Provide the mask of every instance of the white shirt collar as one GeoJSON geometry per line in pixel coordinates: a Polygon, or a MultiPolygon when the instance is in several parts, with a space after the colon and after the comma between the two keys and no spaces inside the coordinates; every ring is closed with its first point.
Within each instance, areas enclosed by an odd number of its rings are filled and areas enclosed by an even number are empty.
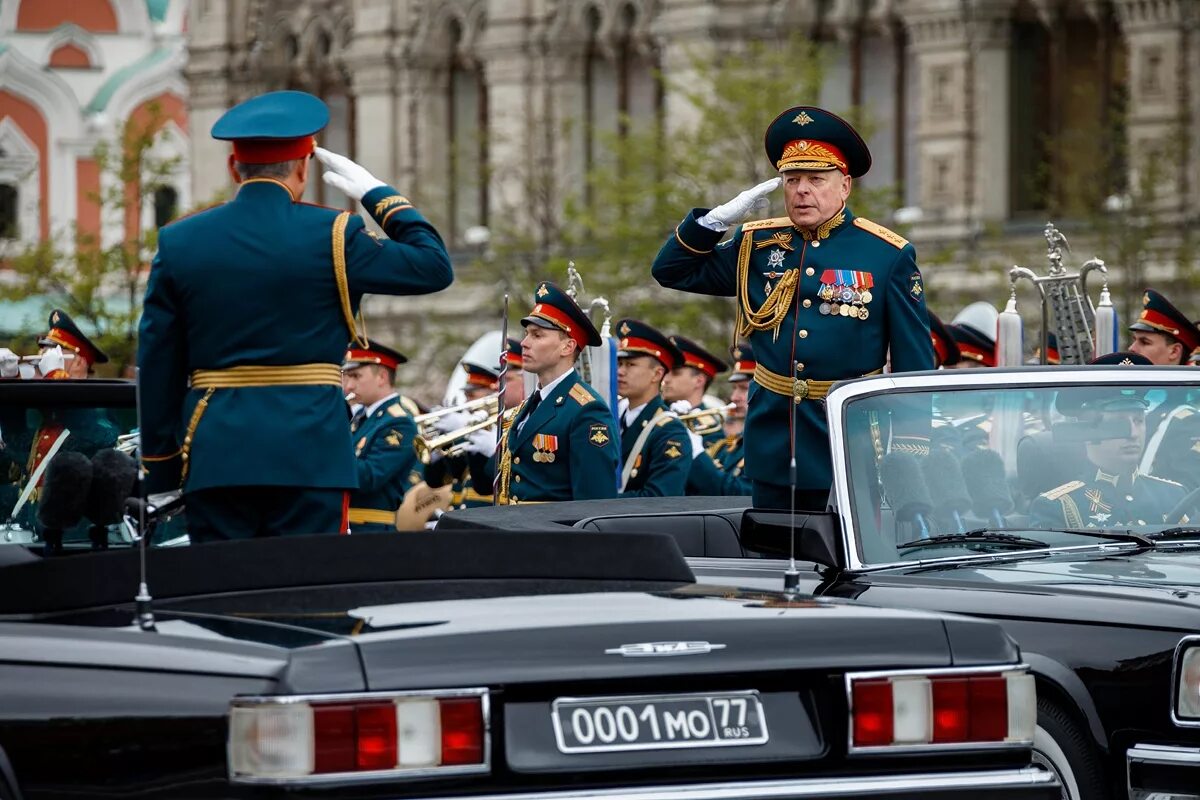
{"type": "Polygon", "coordinates": [[[625,415],[625,422],[627,427],[632,425],[633,423],[648,405],[648,401],[636,407],[632,407],[626,410],[625,415]]]}
{"type": "Polygon", "coordinates": [[[574,373],[574,369],[571,369],[538,390],[542,400],[545,400],[563,380],[574,373]]]}
{"type": "Polygon", "coordinates": [[[365,413],[365,417],[368,418],[372,417],[377,410],[385,404],[397,398],[398,398],[398,393],[395,392],[383,398],[367,407],[365,413]]]}

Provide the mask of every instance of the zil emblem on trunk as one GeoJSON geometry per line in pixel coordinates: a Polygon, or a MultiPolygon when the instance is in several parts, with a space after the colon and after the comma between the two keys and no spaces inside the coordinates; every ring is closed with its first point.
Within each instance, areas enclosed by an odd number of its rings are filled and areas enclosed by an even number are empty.
{"type": "Polygon", "coordinates": [[[676,656],[706,654],[725,648],[725,644],[713,644],[703,641],[691,641],[687,642],[654,642],[630,644],[624,644],[617,648],[612,648],[605,650],[605,654],[613,654],[632,657],[676,656]]]}

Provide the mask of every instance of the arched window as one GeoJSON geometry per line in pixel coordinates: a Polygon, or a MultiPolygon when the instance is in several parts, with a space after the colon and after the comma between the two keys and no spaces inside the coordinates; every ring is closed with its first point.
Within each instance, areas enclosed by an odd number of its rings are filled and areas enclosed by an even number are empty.
{"type": "Polygon", "coordinates": [[[14,239],[19,238],[18,209],[19,194],[16,186],[9,184],[0,184],[0,239],[14,239]]]}
{"type": "Polygon", "coordinates": [[[174,219],[178,211],[178,193],[175,188],[168,186],[156,188],[153,196],[155,228],[161,228],[174,219]]]}

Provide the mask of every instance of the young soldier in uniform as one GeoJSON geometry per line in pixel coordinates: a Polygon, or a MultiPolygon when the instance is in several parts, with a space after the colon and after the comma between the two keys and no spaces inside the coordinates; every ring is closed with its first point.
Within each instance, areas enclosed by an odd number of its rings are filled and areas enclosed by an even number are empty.
{"type": "Polygon", "coordinates": [[[619,395],[627,400],[628,406],[620,416],[622,470],[621,497],[679,496],[685,494],[688,475],[694,454],[701,454],[702,446],[699,436],[691,433],[671,412],[659,391],[664,377],[673,369],[683,363],[683,355],[667,336],[638,320],[626,319],[618,323],[619,342],[617,383],[619,395]]]}
{"type": "Polygon", "coordinates": [[[408,359],[398,351],[369,340],[366,349],[352,344],[346,354],[343,367],[346,384],[358,397],[363,406],[351,421],[351,435],[354,442],[358,487],[350,496],[348,518],[352,533],[379,533],[395,531],[396,512],[408,488],[411,474],[417,463],[413,442],[417,432],[416,425],[394,388],[396,368],[408,359]]]}
{"type": "Polygon", "coordinates": [[[363,294],[408,295],[440,291],[453,281],[450,261],[439,235],[405,197],[352,161],[314,146],[314,135],[328,124],[329,112],[322,100],[303,92],[283,91],[262,95],[235,106],[213,125],[213,137],[234,142],[228,168],[239,189],[230,201],[171,223],[160,231],[157,252],[150,272],[139,333],[143,461],[150,493],[184,487],[191,541],[344,531],[347,492],[357,487],[358,472],[341,383],[341,365],[348,337],[364,344],[352,327],[363,294]],[[359,215],[300,202],[309,178],[309,157],[315,154],[324,167],[323,180],[361,203],[386,234],[386,238],[369,233],[359,215]]]}
{"type": "Polygon", "coordinates": [[[688,482],[688,495],[750,495],[752,491],[751,481],[744,475],[745,443],[743,432],[748,392],[756,364],[752,347],[749,343],[742,343],[730,349],[735,364],[728,380],[731,385],[730,401],[735,407],[725,416],[725,436],[707,447],[705,455],[694,459],[688,482]]]}
{"type": "MultiPolygon", "coordinates": [[[[704,397],[717,374],[726,371],[729,367],[723,360],[710,353],[693,341],[681,336],[671,336],[670,340],[682,354],[684,361],[669,372],[664,378],[661,393],[671,410],[679,415],[704,407],[704,397]]],[[[712,430],[701,435],[705,448],[724,439],[720,426],[716,424],[721,418],[715,416],[710,418],[700,418],[700,424],[711,426],[712,430]]]]}
{"type": "Polygon", "coordinates": [[[507,341],[505,352],[502,356],[502,360],[507,363],[508,369],[505,385],[505,394],[503,400],[503,409],[510,409],[519,406],[524,399],[524,382],[522,378],[522,372],[523,366],[521,340],[510,337],[507,341]]]}
{"type": "MultiPolygon", "coordinates": [[[[520,322],[526,331],[522,344],[523,369],[538,376],[538,387],[518,408],[503,415],[499,452],[483,463],[480,458],[472,459],[472,476],[476,486],[491,485],[495,468],[500,470],[500,504],[615,497],[619,449],[613,429],[611,412],[594,389],[581,380],[574,366],[583,347],[600,345],[601,336],[584,313],[562,289],[545,281],[536,288],[533,310],[520,322]]],[[[478,457],[491,451],[478,439],[471,450],[478,457]]]]}
{"type": "Polygon", "coordinates": [[[651,272],[660,285],[692,292],[738,298],[737,332],[752,342],[758,361],[746,419],[746,472],[752,483],[755,506],[788,508],[793,500],[789,466],[795,462],[795,506],[824,509],[833,477],[823,399],[834,381],[879,372],[890,350],[893,371],[931,369],[933,364],[923,282],[911,244],[877,223],[856,217],[846,205],[853,179],[867,173],[872,159],[866,144],[847,122],[817,107],[795,107],[781,114],[767,129],[764,145],[772,168],[782,174],[712,210],[698,209],[687,216],[659,252],[651,272]],[[783,183],[787,216],[739,225],[728,240],[718,243],[761,199],[783,183]]]}
{"type": "Polygon", "coordinates": [[[1137,320],[1128,327],[1134,334],[1128,350],[1147,358],[1152,365],[1185,365],[1193,350],[1200,348],[1200,329],[1160,293],[1148,288],[1143,295],[1143,308],[1137,320]]]}

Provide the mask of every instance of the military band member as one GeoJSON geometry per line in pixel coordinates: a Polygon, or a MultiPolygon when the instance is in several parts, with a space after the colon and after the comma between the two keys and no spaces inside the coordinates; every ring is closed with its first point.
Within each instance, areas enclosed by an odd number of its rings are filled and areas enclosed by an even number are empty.
{"type": "Polygon", "coordinates": [[[352,344],[346,353],[343,368],[347,384],[364,405],[351,421],[358,486],[349,496],[348,521],[352,533],[379,533],[395,531],[396,512],[410,484],[410,477],[417,464],[413,441],[417,433],[416,424],[394,387],[397,367],[408,361],[404,354],[369,339],[367,348],[352,344]]]}
{"type": "MultiPolygon", "coordinates": [[[[476,487],[471,478],[468,455],[464,453],[445,455],[435,453],[431,462],[424,467],[424,480],[430,487],[439,488],[448,484],[452,487],[450,502],[452,508],[464,508],[490,506],[493,502],[491,485],[476,487]]],[[[463,391],[466,402],[479,400],[495,394],[498,390],[499,375],[496,368],[464,360],[462,366],[467,376],[463,391]]],[[[478,417],[463,413],[447,413],[438,420],[436,426],[440,433],[447,434],[460,430],[478,421],[478,417]]],[[[494,427],[481,430],[489,446],[496,441],[494,427]]],[[[512,376],[512,383],[521,383],[519,371],[512,376]]]]}
{"type": "Polygon", "coordinates": [[[685,494],[687,480],[694,454],[700,454],[702,446],[698,436],[690,433],[669,409],[659,390],[665,375],[683,362],[683,355],[667,336],[639,320],[625,319],[617,323],[619,335],[617,385],[619,395],[626,400],[618,422],[621,438],[621,497],[681,496],[685,494]]]}
{"type": "Polygon", "coordinates": [[[329,112],[322,100],[301,91],[262,94],[234,107],[214,124],[212,136],[233,142],[228,169],[238,189],[232,200],[161,228],[146,292],[139,336],[143,460],[150,492],[184,487],[191,541],[344,531],[347,492],[358,487],[358,473],[341,384],[341,363],[349,337],[363,344],[353,327],[363,294],[425,294],[446,288],[452,281],[451,264],[440,236],[404,196],[350,160],[315,147],[314,135],[328,124],[329,112]],[[373,235],[359,215],[300,202],[309,180],[313,154],[323,164],[323,180],[362,204],[387,237],[373,235]]]}
{"type": "Polygon", "coordinates": [[[1128,350],[1146,357],[1153,365],[1184,365],[1193,351],[1200,347],[1200,329],[1162,295],[1154,289],[1147,289],[1143,296],[1143,307],[1138,318],[1128,329],[1134,334],[1128,350]]]}
{"type": "MultiPolygon", "coordinates": [[[[681,414],[690,412],[705,406],[704,398],[716,375],[730,369],[722,359],[710,353],[694,341],[681,336],[671,336],[670,340],[683,355],[684,362],[670,371],[664,378],[661,393],[671,410],[681,414]]],[[[721,417],[716,416],[709,418],[700,418],[699,423],[712,429],[701,435],[705,448],[724,438],[719,424],[721,417]]]]}
{"type": "Polygon", "coordinates": [[[524,399],[524,382],[522,378],[523,363],[522,356],[521,340],[510,336],[507,340],[505,351],[502,356],[503,361],[507,364],[508,372],[505,383],[504,408],[509,409],[517,407],[524,399]]]}
{"type": "Polygon", "coordinates": [[[755,506],[788,508],[793,500],[788,469],[794,457],[797,466],[795,501],[800,508],[824,508],[833,478],[823,398],[834,381],[879,372],[890,352],[894,372],[933,368],[923,281],[913,248],[905,239],[876,223],[855,216],[846,205],[853,179],[867,173],[872,159],[865,143],[847,122],[817,107],[795,107],[781,114],[766,130],[765,147],[771,166],[782,174],[712,210],[696,209],[685,218],[660,251],[651,271],[661,285],[697,293],[738,297],[737,332],[752,342],[758,361],[746,419],[746,473],[753,483],[755,506]],[[787,216],[737,226],[729,240],[720,241],[764,196],[782,184],[787,216]]]}
{"type": "MultiPolygon", "coordinates": [[[[1086,442],[1087,473],[1038,496],[1030,506],[1030,516],[1042,525],[1101,528],[1129,525],[1154,525],[1179,522],[1165,517],[1183,498],[1186,492],[1178,483],[1140,472],[1138,468],[1146,438],[1146,413],[1148,406],[1143,391],[1119,387],[1108,389],[1094,387],[1086,390],[1061,390],[1056,401],[1057,410],[1066,417],[1094,423],[1098,436],[1112,430],[1111,435],[1086,442]]],[[[1139,354],[1118,352],[1096,359],[1093,364],[1146,365],[1150,362],[1139,354]]]]}
{"type": "Polygon", "coordinates": [[[756,363],[750,343],[741,343],[730,350],[734,360],[731,374],[728,380],[731,385],[730,401],[735,407],[725,415],[724,436],[706,448],[705,456],[694,459],[688,482],[688,495],[750,495],[752,491],[751,481],[744,476],[745,444],[743,433],[748,393],[756,363]]]}
{"type": "Polygon", "coordinates": [[[575,366],[583,347],[601,345],[601,336],[578,305],[560,287],[542,281],[535,292],[533,309],[521,322],[526,334],[522,341],[523,370],[537,375],[537,388],[518,408],[503,415],[499,452],[480,469],[480,459],[472,459],[472,474],[475,485],[491,485],[494,468],[500,470],[500,504],[608,498],[615,497],[619,447],[613,427],[613,414],[597,392],[580,378],[575,366]]]}

